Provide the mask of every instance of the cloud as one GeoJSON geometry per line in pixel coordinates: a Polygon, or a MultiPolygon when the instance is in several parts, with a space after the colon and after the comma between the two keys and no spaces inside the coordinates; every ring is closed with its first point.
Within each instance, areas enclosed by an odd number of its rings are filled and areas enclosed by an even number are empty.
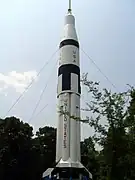
{"type": "Polygon", "coordinates": [[[0,73],[0,92],[4,92],[6,89],[11,88],[15,89],[16,92],[21,93],[24,91],[34,78],[34,80],[37,80],[37,72],[35,71],[29,71],[21,73],[19,73],[15,71],[12,71],[7,74],[7,75],[0,73]]]}

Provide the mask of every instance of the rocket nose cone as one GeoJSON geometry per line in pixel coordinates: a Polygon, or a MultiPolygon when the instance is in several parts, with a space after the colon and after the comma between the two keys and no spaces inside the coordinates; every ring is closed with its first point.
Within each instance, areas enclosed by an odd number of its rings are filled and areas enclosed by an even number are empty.
{"type": "Polygon", "coordinates": [[[67,24],[71,24],[75,26],[75,19],[73,15],[72,14],[68,14],[67,16],[66,14],[65,21],[65,26],[67,24]]]}
{"type": "Polygon", "coordinates": [[[74,16],[70,13],[68,13],[65,17],[64,25],[65,23],[64,27],[64,31],[63,34],[61,38],[61,42],[66,39],[75,39],[73,40],[78,41],[77,35],[75,27],[75,20],[74,16]]]}

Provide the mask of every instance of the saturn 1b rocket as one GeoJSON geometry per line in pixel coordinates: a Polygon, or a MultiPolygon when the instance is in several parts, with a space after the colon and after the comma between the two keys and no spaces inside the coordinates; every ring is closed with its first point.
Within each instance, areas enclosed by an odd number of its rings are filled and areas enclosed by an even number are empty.
{"type": "Polygon", "coordinates": [[[80,162],[80,121],[78,121],[74,119],[79,119],[80,115],[80,96],[81,92],[80,81],[80,72],[79,51],[79,44],[75,28],[75,19],[73,15],[72,15],[70,11],[66,16],[65,18],[65,22],[64,31],[59,47],[60,51],[59,56],[58,79],[57,95],[58,101],[58,105],[60,109],[63,113],[60,112],[58,116],[57,140],[56,161],[64,162],[80,162]]]}
{"type": "Polygon", "coordinates": [[[71,7],[69,6],[68,14],[65,17],[65,22],[63,35],[59,47],[59,56],[58,77],[57,94],[59,111],[58,116],[57,138],[56,149],[56,164],[55,168],[51,168],[46,171],[42,176],[45,177],[51,174],[51,177],[55,175],[61,179],[68,179],[72,177],[72,179],[83,179],[80,177],[87,176],[91,180],[92,176],[85,167],[81,164],[80,151],[80,120],[79,122],[80,116],[80,97],[81,93],[80,78],[80,71],[79,44],[75,27],[75,19],[71,12],[71,7]]]}

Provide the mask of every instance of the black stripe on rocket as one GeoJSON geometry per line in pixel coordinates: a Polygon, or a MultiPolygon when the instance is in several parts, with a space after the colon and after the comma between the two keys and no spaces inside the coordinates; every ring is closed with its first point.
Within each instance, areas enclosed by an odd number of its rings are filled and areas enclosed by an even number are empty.
{"type": "Polygon", "coordinates": [[[67,64],[60,66],[58,71],[58,75],[59,77],[62,73],[62,91],[69,90],[71,90],[71,73],[77,74],[78,76],[78,93],[81,94],[80,78],[80,68],[77,66],[73,64],[67,64]]]}
{"type": "MultiPolygon", "coordinates": [[[[67,90],[71,90],[71,73],[77,74],[78,76],[78,93],[81,94],[80,78],[80,69],[77,65],[71,64],[64,64],[66,65],[61,65],[59,68],[58,72],[58,76],[60,76],[62,73],[62,91],[67,90]]],[[[78,48],[79,48],[79,45],[78,41],[77,41],[73,39],[67,39],[63,40],[60,44],[59,48],[63,48],[61,47],[68,45],[72,45],[78,48]]]]}
{"type": "Polygon", "coordinates": [[[59,49],[60,48],[61,48],[66,45],[71,45],[75,46],[79,48],[79,44],[78,41],[77,41],[73,39],[66,39],[64,40],[60,43],[59,49]]]}

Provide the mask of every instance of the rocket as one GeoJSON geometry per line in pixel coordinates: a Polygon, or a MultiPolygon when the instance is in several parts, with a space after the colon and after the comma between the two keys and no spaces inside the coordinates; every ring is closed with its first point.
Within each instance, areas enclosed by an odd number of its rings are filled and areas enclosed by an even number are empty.
{"type": "Polygon", "coordinates": [[[59,161],[62,163],[68,162],[72,162],[70,165],[70,163],[68,165],[72,166],[71,164],[77,162],[80,162],[80,121],[78,121],[74,119],[79,119],[80,115],[80,96],[81,92],[80,81],[80,73],[79,50],[79,44],[75,27],[75,19],[70,10],[68,13],[65,17],[64,33],[63,34],[59,47],[59,56],[58,79],[57,94],[58,102],[58,106],[60,109],[58,116],[57,138],[56,153],[56,162],[59,161]],[[63,113],[60,112],[62,111],[63,113]]]}
{"type": "Polygon", "coordinates": [[[81,163],[80,142],[81,137],[80,134],[80,98],[81,94],[80,75],[80,62],[79,47],[79,43],[76,31],[75,24],[75,19],[71,11],[71,1],[69,0],[69,7],[67,15],[65,17],[65,21],[63,34],[59,46],[59,54],[58,77],[57,92],[58,106],[59,110],[58,111],[58,124],[57,128],[56,149],[56,165],[54,169],[52,168],[48,169],[43,175],[44,178],[50,173],[51,175],[57,174],[58,179],[69,178],[72,176],[73,179],[82,179],[79,177],[86,176],[89,178],[87,179],[92,179],[92,175],[88,171],[81,163]]]}

